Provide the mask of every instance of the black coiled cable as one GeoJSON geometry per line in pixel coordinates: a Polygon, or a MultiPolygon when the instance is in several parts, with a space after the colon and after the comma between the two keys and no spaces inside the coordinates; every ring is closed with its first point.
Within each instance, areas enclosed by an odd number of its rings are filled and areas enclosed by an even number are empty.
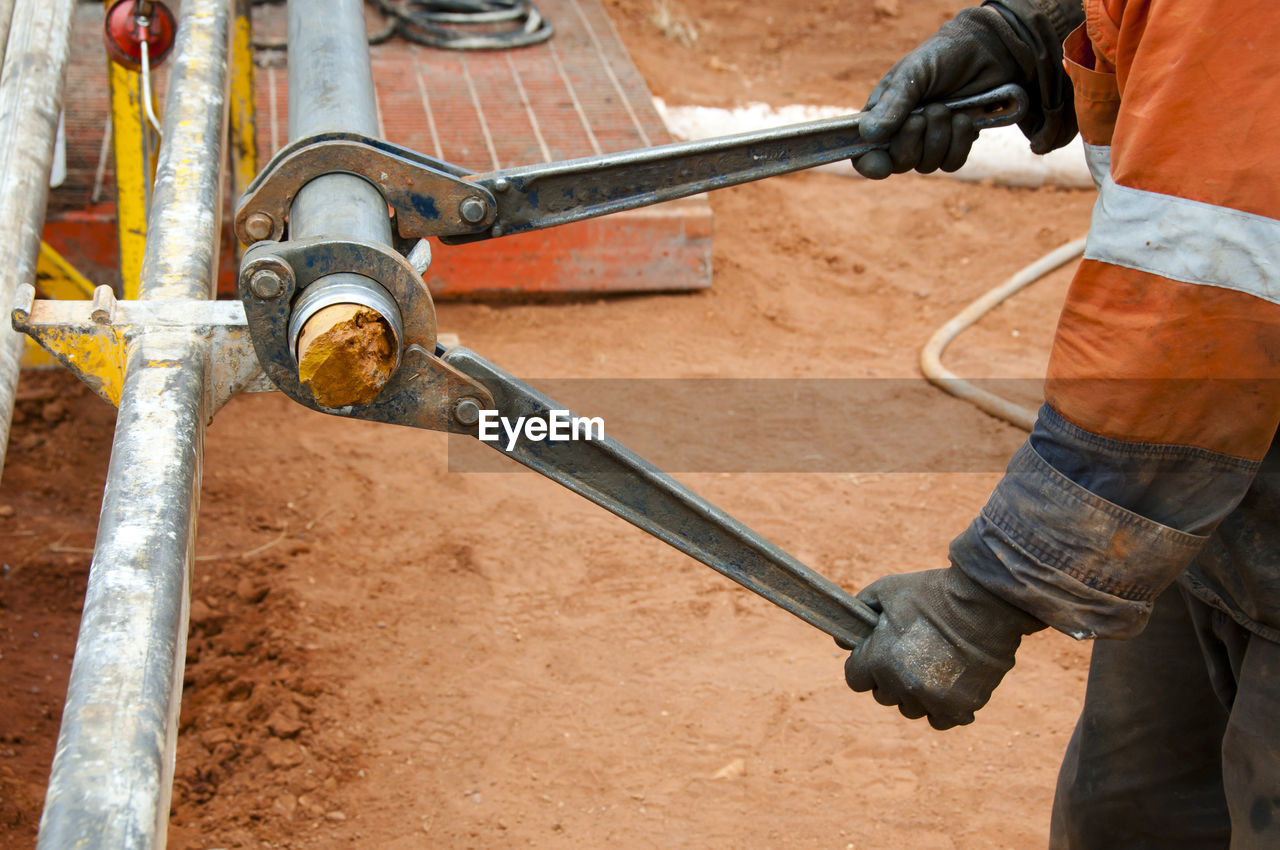
{"type": "Polygon", "coordinates": [[[517,48],[541,43],[552,36],[554,28],[531,0],[411,0],[397,4],[391,0],[373,0],[374,5],[387,17],[395,21],[397,33],[408,40],[431,47],[456,50],[495,50],[517,48]]]}
{"type": "MultiPolygon", "coordinates": [[[[383,15],[386,25],[368,35],[369,44],[379,44],[397,34],[406,39],[429,47],[458,50],[502,50],[539,44],[551,37],[555,29],[531,0],[412,0],[397,2],[390,0],[365,0],[383,15]]],[[[255,48],[282,50],[288,48],[285,39],[254,39],[255,48]]],[[[278,4],[284,0],[252,0],[253,5],[278,4]]]]}

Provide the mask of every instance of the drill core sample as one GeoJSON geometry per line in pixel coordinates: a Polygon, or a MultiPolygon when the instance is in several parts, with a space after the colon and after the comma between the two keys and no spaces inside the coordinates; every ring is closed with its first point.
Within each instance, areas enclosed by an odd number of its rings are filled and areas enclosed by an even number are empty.
{"type": "Polygon", "coordinates": [[[394,336],[389,325],[378,312],[358,304],[335,304],[320,310],[308,319],[300,334],[298,345],[299,381],[311,391],[317,403],[330,408],[368,404],[374,400],[388,381],[394,368],[396,356],[394,336]]]}

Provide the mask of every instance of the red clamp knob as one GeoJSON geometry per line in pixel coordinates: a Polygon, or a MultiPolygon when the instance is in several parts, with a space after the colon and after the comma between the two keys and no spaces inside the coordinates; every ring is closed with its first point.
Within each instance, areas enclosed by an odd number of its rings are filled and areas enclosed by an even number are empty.
{"type": "Polygon", "coordinates": [[[172,50],[175,40],[176,20],[166,5],[158,1],[140,4],[135,0],[118,0],[107,10],[104,28],[104,44],[108,55],[111,60],[132,70],[139,70],[141,66],[144,33],[143,22],[146,21],[145,38],[148,47],[149,63],[152,68],[158,67],[172,50]],[[141,17],[140,12],[144,14],[148,6],[150,11],[148,17],[141,17]]]}

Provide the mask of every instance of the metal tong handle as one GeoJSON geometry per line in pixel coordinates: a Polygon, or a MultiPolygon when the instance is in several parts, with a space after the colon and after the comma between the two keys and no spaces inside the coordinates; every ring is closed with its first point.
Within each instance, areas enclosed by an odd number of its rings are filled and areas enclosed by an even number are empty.
{"type": "MultiPolygon", "coordinates": [[[[889,144],[865,142],[859,132],[860,113],[841,117],[734,135],[551,163],[530,165],[468,176],[464,179],[491,191],[497,207],[494,217],[471,233],[440,234],[443,242],[454,244],[547,228],[588,218],[610,214],[852,158],[889,144]]],[[[1009,83],[982,94],[945,102],[952,110],[969,114],[978,130],[1015,123],[1026,113],[1029,102],[1024,90],[1009,83]]]]}
{"type": "MultiPolygon", "coordinates": [[[[485,443],[503,454],[597,504],[852,647],[866,639],[874,628],[879,615],[853,596],[611,438],[597,440],[541,441],[520,440],[508,451],[503,441],[485,443]]],[[[492,393],[498,414],[514,422],[517,417],[549,419],[548,412],[566,408],[466,348],[447,349],[442,360],[482,384],[492,393]]]]}

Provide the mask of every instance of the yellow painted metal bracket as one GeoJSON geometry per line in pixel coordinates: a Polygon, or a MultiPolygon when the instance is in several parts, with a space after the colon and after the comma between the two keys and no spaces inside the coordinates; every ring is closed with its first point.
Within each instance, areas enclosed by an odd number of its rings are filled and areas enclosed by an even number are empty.
{"type": "MultiPolygon", "coordinates": [[[[95,286],[50,245],[42,241],[37,259],[36,283],[42,293],[49,297],[59,299],[80,299],[92,297],[95,286]]],[[[57,361],[33,339],[27,339],[22,362],[23,368],[38,368],[52,366],[57,361]]]]}
{"type": "Polygon", "coordinates": [[[119,406],[123,385],[125,360],[127,351],[124,341],[118,334],[110,333],[86,335],[73,329],[57,328],[43,328],[36,332],[28,331],[31,337],[27,344],[34,344],[48,358],[70,369],[100,396],[115,406],[119,406]]]}
{"type": "Polygon", "coordinates": [[[11,318],[14,329],[28,334],[102,397],[117,407],[120,402],[128,353],[135,340],[145,334],[175,332],[205,338],[209,344],[209,375],[210,411],[217,411],[234,393],[268,391],[276,389],[262,374],[247,326],[243,304],[239,301],[180,300],[118,301],[108,286],[98,286],[91,301],[35,300],[35,288],[25,283],[16,291],[11,318]]]}

